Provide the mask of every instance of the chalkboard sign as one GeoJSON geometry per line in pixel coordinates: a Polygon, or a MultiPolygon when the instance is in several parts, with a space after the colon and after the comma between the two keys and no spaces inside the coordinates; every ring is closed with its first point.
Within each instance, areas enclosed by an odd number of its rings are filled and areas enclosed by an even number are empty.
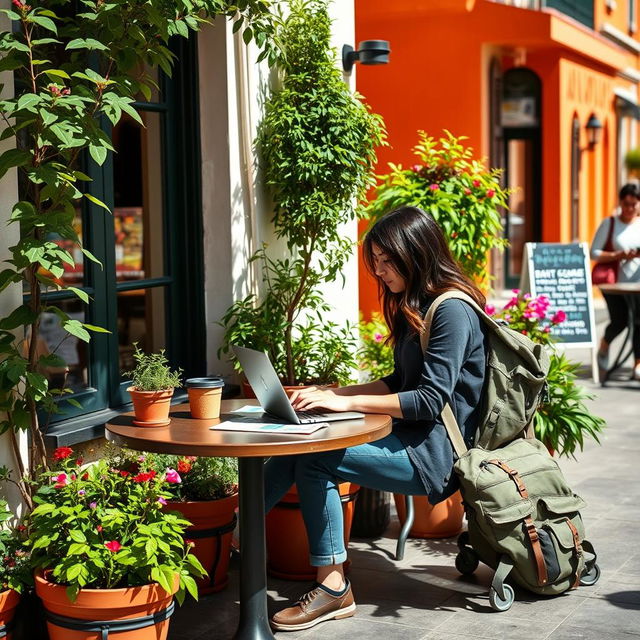
{"type": "Polygon", "coordinates": [[[550,312],[561,310],[567,314],[566,321],[552,329],[552,335],[568,347],[593,347],[595,339],[595,329],[588,248],[586,244],[536,243],[526,243],[524,266],[521,282],[521,289],[535,296],[544,294],[551,300],[550,312]]]}

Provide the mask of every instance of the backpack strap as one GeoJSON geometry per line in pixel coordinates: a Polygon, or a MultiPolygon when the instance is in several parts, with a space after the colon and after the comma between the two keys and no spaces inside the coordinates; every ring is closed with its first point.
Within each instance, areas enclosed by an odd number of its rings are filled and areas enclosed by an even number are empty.
{"type": "MultiPolygon", "coordinates": [[[[430,335],[431,327],[435,313],[440,304],[446,300],[453,298],[463,300],[472,306],[476,312],[488,322],[494,322],[469,295],[457,290],[452,290],[444,293],[439,296],[433,301],[424,317],[423,325],[423,329],[420,335],[420,342],[423,353],[426,351],[430,335]]],[[[454,449],[459,458],[468,450],[465,443],[460,429],[450,404],[446,403],[441,413],[442,419],[448,435],[454,449]]]]}

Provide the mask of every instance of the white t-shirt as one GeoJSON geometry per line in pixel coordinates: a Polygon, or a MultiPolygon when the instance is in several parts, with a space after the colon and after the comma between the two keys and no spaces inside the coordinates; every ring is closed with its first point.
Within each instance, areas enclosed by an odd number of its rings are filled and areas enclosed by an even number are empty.
{"type": "MultiPolygon", "coordinates": [[[[629,251],[635,249],[640,249],[640,216],[637,216],[628,224],[621,221],[616,213],[612,238],[612,243],[615,250],[629,251]]],[[[640,256],[629,260],[622,259],[619,263],[618,282],[640,282],[640,256]]],[[[595,234],[591,248],[591,258],[596,259],[601,255],[607,240],[612,219],[608,217],[602,221],[595,234]]]]}

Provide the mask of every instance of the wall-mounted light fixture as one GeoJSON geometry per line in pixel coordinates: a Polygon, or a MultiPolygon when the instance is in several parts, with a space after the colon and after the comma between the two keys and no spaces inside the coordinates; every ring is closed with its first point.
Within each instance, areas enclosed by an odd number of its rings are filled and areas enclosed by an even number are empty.
{"type": "Polygon", "coordinates": [[[348,73],[352,70],[353,64],[357,61],[365,65],[377,65],[389,63],[390,45],[389,41],[379,40],[366,40],[359,43],[357,51],[352,46],[344,44],[342,50],[342,62],[344,71],[348,73]]]}
{"type": "Polygon", "coordinates": [[[586,131],[587,135],[587,140],[589,149],[593,149],[600,141],[603,127],[602,123],[596,115],[592,113],[589,118],[585,126],[586,131]]]}

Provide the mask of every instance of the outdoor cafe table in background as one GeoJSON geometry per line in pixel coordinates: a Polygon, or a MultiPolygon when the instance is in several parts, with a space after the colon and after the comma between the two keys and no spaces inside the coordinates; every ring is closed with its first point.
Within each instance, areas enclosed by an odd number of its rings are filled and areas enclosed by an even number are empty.
{"type": "Polygon", "coordinates": [[[630,356],[633,350],[632,342],[633,338],[634,323],[640,323],[640,283],[617,283],[615,284],[605,284],[599,285],[600,290],[603,294],[612,295],[620,295],[625,297],[629,311],[628,322],[628,329],[623,343],[614,361],[614,363],[601,377],[601,383],[603,386],[613,372],[623,365],[630,356]]]}
{"type": "MultiPolygon", "coordinates": [[[[106,425],[106,438],[116,444],[142,451],[182,455],[239,457],[240,574],[240,619],[234,639],[243,640],[262,640],[274,638],[269,625],[267,611],[263,466],[265,457],[335,450],[377,440],[391,432],[391,418],[385,415],[367,414],[363,419],[338,421],[309,435],[221,431],[208,429],[221,420],[198,420],[191,418],[188,403],[172,407],[171,422],[167,427],[137,427],[133,425],[133,413],[124,414],[115,418],[106,425]]],[[[258,402],[243,400],[224,400],[222,404],[221,419],[229,419],[228,413],[245,405],[258,402]]]]}

